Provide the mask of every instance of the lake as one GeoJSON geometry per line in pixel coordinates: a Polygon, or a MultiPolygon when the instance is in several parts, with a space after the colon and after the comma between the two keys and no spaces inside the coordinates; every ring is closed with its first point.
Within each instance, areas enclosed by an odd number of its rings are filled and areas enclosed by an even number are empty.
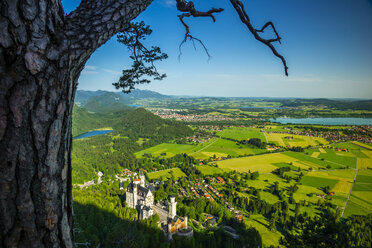
{"type": "Polygon", "coordinates": [[[141,106],[142,105],[134,104],[128,104],[128,106],[136,108],[140,108],[141,106]]]}
{"type": "Polygon", "coordinates": [[[74,139],[78,139],[90,137],[91,136],[102,135],[115,131],[113,130],[97,130],[88,132],[85,133],[80,135],[73,138],[74,139]]]}
{"type": "Polygon", "coordinates": [[[270,119],[271,122],[278,122],[284,124],[292,123],[293,124],[310,124],[331,125],[372,125],[372,118],[277,118],[275,119],[270,119]]]}

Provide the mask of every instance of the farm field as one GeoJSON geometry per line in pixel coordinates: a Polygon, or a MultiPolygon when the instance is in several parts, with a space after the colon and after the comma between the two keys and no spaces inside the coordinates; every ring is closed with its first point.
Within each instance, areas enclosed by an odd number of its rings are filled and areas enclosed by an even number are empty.
{"type": "Polygon", "coordinates": [[[246,140],[252,138],[258,138],[265,142],[266,142],[265,136],[264,135],[258,128],[240,127],[230,127],[232,128],[227,128],[221,131],[217,132],[217,135],[224,138],[228,138],[238,140],[246,140]]]}
{"type": "Polygon", "coordinates": [[[201,165],[203,166],[197,166],[195,167],[205,175],[211,175],[218,174],[223,172],[223,170],[219,169],[221,168],[205,165],[201,165]]]}
{"type": "Polygon", "coordinates": [[[332,147],[337,148],[344,149],[348,149],[349,151],[348,153],[353,155],[357,158],[358,162],[358,167],[359,169],[363,169],[372,168],[372,151],[368,150],[369,148],[370,150],[371,145],[359,142],[345,142],[341,143],[333,144],[332,147]]]}
{"type": "Polygon", "coordinates": [[[196,158],[207,159],[216,155],[216,157],[227,157],[228,155],[233,156],[246,155],[250,155],[262,153],[266,152],[266,150],[248,147],[249,146],[239,145],[234,142],[234,141],[222,139],[215,139],[207,145],[203,147],[195,152],[189,153],[189,155],[194,157],[196,158]]]}
{"type": "MultiPolygon", "coordinates": [[[[317,158],[312,157],[303,153],[293,152],[288,152],[267,154],[231,159],[217,162],[219,167],[225,170],[236,170],[240,172],[257,171],[261,173],[269,173],[278,168],[279,167],[289,166],[293,169],[297,168],[306,169],[312,168],[315,169],[325,168],[329,166],[336,169],[342,168],[346,168],[347,166],[352,165],[348,160],[342,161],[343,164],[331,161],[327,161],[317,158]]],[[[334,158],[330,159],[339,161],[334,158]]],[[[338,157],[338,155],[334,155],[334,157],[338,157]]],[[[353,161],[356,161],[353,156],[353,161]]],[[[355,163],[354,166],[349,167],[355,167],[355,163]]]]}
{"type": "Polygon", "coordinates": [[[297,146],[303,147],[312,146],[325,145],[329,142],[322,138],[308,136],[300,135],[289,134],[277,133],[265,133],[266,139],[267,137],[268,142],[276,144],[276,145],[285,147],[288,146],[292,147],[297,146]]]}
{"type": "Polygon", "coordinates": [[[154,156],[160,156],[168,158],[181,153],[185,153],[198,159],[207,159],[214,156],[219,157],[235,156],[244,155],[250,155],[268,152],[263,149],[252,148],[247,146],[241,145],[237,145],[234,141],[222,139],[216,138],[218,139],[212,139],[208,142],[196,145],[179,144],[167,143],[163,143],[153,147],[135,153],[136,157],[142,157],[146,153],[152,154],[154,156]]]}
{"type": "Polygon", "coordinates": [[[230,159],[222,161],[217,162],[217,165],[221,168],[228,171],[233,170],[240,172],[257,171],[260,173],[269,173],[278,168],[274,163],[288,163],[296,161],[296,159],[288,156],[284,155],[284,153],[275,153],[273,154],[266,154],[247,157],[238,158],[230,159]]]}
{"type": "Polygon", "coordinates": [[[372,145],[370,144],[368,144],[360,142],[354,141],[356,142],[351,142],[359,146],[361,146],[367,149],[372,150],[372,145]]]}
{"type": "Polygon", "coordinates": [[[363,169],[365,169],[372,168],[372,151],[362,151],[362,152],[366,157],[361,158],[363,157],[358,158],[358,168],[363,169]]]}
{"type": "Polygon", "coordinates": [[[147,177],[149,180],[160,179],[168,179],[172,177],[172,173],[176,179],[177,179],[181,177],[186,177],[186,174],[183,172],[178,168],[171,168],[173,169],[169,169],[155,172],[147,173],[147,177]]]}
{"type": "Polygon", "coordinates": [[[263,238],[263,245],[266,247],[272,246],[270,245],[276,246],[279,244],[279,240],[282,236],[280,232],[276,231],[277,232],[274,232],[268,229],[269,223],[262,215],[256,215],[251,215],[250,218],[245,218],[244,220],[244,224],[248,227],[254,227],[260,234],[263,238]]]}
{"type": "Polygon", "coordinates": [[[356,167],[356,161],[355,157],[349,157],[349,159],[342,159],[345,158],[334,153],[330,154],[326,153],[320,153],[318,158],[313,157],[305,153],[293,152],[284,152],[284,154],[289,156],[295,158],[302,163],[314,169],[325,168],[330,167],[330,169],[336,169],[345,168],[349,167],[354,168],[356,167]],[[323,158],[319,158],[323,155],[327,156],[327,160],[323,158]]]}
{"type": "Polygon", "coordinates": [[[349,202],[345,211],[345,217],[353,214],[363,214],[372,213],[372,170],[360,170],[356,179],[351,195],[349,202]]]}
{"type": "Polygon", "coordinates": [[[248,185],[249,187],[253,187],[257,189],[262,189],[262,190],[266,189],[271,185],[276,182],[280,183],[279,184],[279,188],[282,189],[284,189],[288,187],[293,185],[296,182],[292,180],[289,184],[286,180],[285,180],[281,178],[275,174],[260,174],[258,180],[252,180],[248,181],[248,185]]]}
{"type": "Polygon", "coordinates": [[[163,143],[135,153],[135,156],[139,158],[143,156],[143,154],[148,153],[153,155],[154,156],[163,156],[160,154],[164,154],[166,155],[162,157],[172,157],[180,153],[188,153],[192,152],[196,149],[198,149],[198,146],[193,145],[179,144],[163,143]]]}

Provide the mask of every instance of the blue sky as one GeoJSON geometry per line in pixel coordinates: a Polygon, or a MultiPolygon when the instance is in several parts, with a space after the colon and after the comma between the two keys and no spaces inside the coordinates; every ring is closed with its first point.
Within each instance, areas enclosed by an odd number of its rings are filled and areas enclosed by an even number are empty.
{"type": "MultiPolygon", "coordinates": [[[[178,61],[178,47],[184,36],[184,29],[177,17],[178,12],[175,7],[175,0],[155,0],[136,20],[143,21],[151,26],[153,33],[146,44],[160,46],[169,56],[168,60],[157,63],[158,69],[169,76],[162,81],[154,81],[148,85],[142,85],[137,88],[153,90],[165,94],[176,95],[258,97],[317,97],[340,98],[372,98],[372,0],[314,0],[310,1],[288,0],[269,0],[243,1],[254,26],[259,28],[267,21],[273,21],[282,39],[282,44],[275,44],[279,52],[286,57],[289,68],[289,77],[285,77],[282,64],[271,52],[268,47],[256,41],[241,22],[228,0],[199,0],[193,1],[199,10],[206,10],[211,7],[223,7],[225,11],[217,15],[215,24],[210,18],[197,18],[187,20],[193,35],[203,40],[213,58],[209,61],[201,47],[197,46],[195,51],[191,42],[184,45],[182,59],[178,61]]],[[[112,83],[118,80],[122,70],[131,67],[127,49],[113,38],[95,52],[88,61],[79,79],[79,89],[90,90],[100,89],[114,91],[112,83]]],[[[66,13],[71,12],[80,2],[76,0],[62,0],[66,13]]]]}

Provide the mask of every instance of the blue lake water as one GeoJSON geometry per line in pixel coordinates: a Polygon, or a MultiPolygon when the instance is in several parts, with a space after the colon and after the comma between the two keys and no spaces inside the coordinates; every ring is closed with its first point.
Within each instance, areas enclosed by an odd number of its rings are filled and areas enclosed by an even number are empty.
{"type": "Polygon", "coordinates": [[[96,131],[92,131],[85,133],[73,138],[73,139],[77,139],[86,138],[92,136],[101,135],[109,133],[115,131],[113,130],[94,130],[96,131]]]}
{"type": "Polygon", "coordinates": [[[331,125],[372,125],[372,118],[277,118],[275,119],[270,119],[271,122],[278,122],[284,124],[290,123],[295,124],[310,124],[331,125]]]}
{"type": "Polygon", "coordinates": [[[142,105],[134,104],[128,104],[128,106],[136,108],[140,108],[141,106],[142,105]]]}

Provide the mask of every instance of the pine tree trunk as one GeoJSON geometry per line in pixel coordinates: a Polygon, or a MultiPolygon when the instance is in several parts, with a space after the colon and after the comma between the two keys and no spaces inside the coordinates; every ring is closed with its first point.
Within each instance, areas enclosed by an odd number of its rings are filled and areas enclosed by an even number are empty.
{"type": "Polygon", "coordinates": [[[1,0],[0,5],[0,210],[0,247],[73,247],[72,189],[71,176],[71,148],[72,144],[71,125],[71,117],[74,97],[80,73],[91,54],[146,8],[153,0],[84,0],[76,11],[65,17],[60,0],[1,0]]]}

